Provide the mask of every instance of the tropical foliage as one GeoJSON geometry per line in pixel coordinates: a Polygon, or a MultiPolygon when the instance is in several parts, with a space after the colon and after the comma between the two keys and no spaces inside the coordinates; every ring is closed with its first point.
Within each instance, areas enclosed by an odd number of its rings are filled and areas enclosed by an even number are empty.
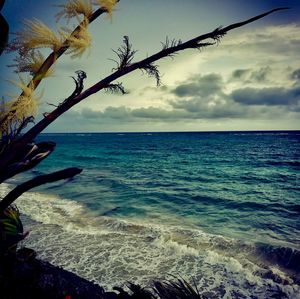
{"type": "Polygon", "coordinates": [[[21,131],[17,129],[27,124],[28,117],[33,117],[36,115],[39,97],[34,96],[34,91],[41,80],[53,73],[53,65],[58,57],[63,53],[70,54],[72,58],[78,58],[90,47],[92,39],[88,29],[90,23],[90,19],[97,10],[93,10],[93,6],[99,6],[102,11],[111,15],[117,1],[111,0],[101,0],[93,2],[88,0],[71,0],[60,6],[61,10],[57,15],[57,21],[63,18],[67,21],[74,17],[80,22],[74,31],[61,25],[57,33],[41,21],[36,19],[32,20],[25,20],[22,31],[15,33],[15,38],[10,42],[6,48],[6,52],[16,52],[16,56],[12,65],[17,73],[25,72],[30,74],[33,77],[27,82],[20,77],[20,82],[14,82],[21,90],[21,96],[3,100],[0,104],[0,138],[2,145],[17,137],[15,133],[21,131]],[[52,51],[53,57],[51,63],[45,66],[46,60],[40,49],[47,49],[52,51]]]}
{"type": "MultiPolygon", "coordinates": [[[[12,65],[17,73],[28,73],[32,78],[27,81],[19,75],[20,82],[10,82],[22,90],[20,96],[13,96],[8,99],[2,99],[0,103],[0,157],[4,159],[11,149],[11,145],[20,135],[22,131],[28,124],[33,121],[37,113],[40,99],[42,95],[37,95],[35,91],[39,82],[53,73],[53,66],[61,51],[71,55],[72,58],[76,58],[82,55],[90,46],[92,38],[88,30],[89,20],[93,14],[93,6],[99,6],[103,13],[107,13],[111,16],[116,1],[98,1],[94,3],[88,0],[70,0],[65,4],[60,6],[61,10],[57,16],[57,20],[64,18],[68,21],[74,17],[80,22],[75,31],[61,26],[57,33],[39,20],[28,20],[24,22],[23,30],[15,34],[15,38],[11,41],[6,48],[6,52],[16,52],[16,56],[12,65]],[[46,59],[40,50],[49,49],[52,53],[54,57],[50,64],[43,68],[46,59]],[[82,14],[83,16],[82,20],[79,19],[82,14]]],[[[35,166],[53,151],[55,144],[51,142],[47,142],[36,144],[32,140],[18,149],[18,154],[4,167],[0,170],[0,183],[20,172],[25,171],[35,166]]],[[[0,231],[1,235],[0,244],[0,252],[2,255],[10,252],[23,237],[23,227],[19,216],[19,212],[15,206],[11,205],[0,210],[0,231]]],[[[78,170],[64,173],[75,175],[78,170]]]]}
{"type": "Polygon", "coordinates": [[[14,253],[16,249],[17,243],[25,237],[23,233],[23,227],[22,223],[20,219],[20,215],[19,211],[15,205],[10,205],[6,210],[0,213],[0,255],[6,255],[4,254],[14,253]]]}

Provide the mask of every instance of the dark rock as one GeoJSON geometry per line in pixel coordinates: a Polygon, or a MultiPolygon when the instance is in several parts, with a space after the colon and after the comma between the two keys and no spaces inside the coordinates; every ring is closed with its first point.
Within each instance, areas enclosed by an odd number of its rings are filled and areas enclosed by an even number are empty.
{"type": "Polygon", "coordinates": [[[1,299],[13,299],[17,298],[28,299],[38,298],[49,299],[63,299],[67,298],[76,299],[112,299],[117,298],[115,293],[113,293],[106,295],[103,288],[96,284],[78,276],[75,274],[53,265],[47,262],[36,259],[33,255],[28,260],[24,259],[19,259],[2,260],[0,263],[0,289],[1,299]]]}

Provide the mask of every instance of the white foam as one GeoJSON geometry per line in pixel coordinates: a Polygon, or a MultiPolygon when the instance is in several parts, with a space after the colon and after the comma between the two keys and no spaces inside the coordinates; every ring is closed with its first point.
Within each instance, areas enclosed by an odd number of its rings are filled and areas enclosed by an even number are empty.
{"type": "MultiPolygon", "coordinates": [[[[238,243],[234,240],[205,233],[199,230],[185,229],[178,227],[169,227],[156,224],[148,224],[140,222],[134,222],[106,217],[96,217],[82,205],[73,201],[39,193],[28,192],[16,201],[21,212],[37,222],[30,224],[31,233],[25,241],[25,245],[34,248],[40,257],[76,273],[88,279],[94,280],[106,288],[129,281],[143,284],[147,284],[153,279],[168,277],[168,274],[184,277],[188,281],[195,281],[200,291],[209,291],[217,293],[222,289],[225,293],[224,298],[239,297],[252,295],[260,297],[263,293],[266,299],[279,289],[290,298],[296,298],[300,292],[300,286],[293,284],[292,280],[285,279],[286,284],[267,279],[256,273],[265,271],[260,266],[249,261],[245,254],[245,250],[238,252],[238,243]]],[[[10,187],[4,184],[0,188],[0,195],[7,193],[10,187]]],[[[277,267],[269,270],[283,278],[287,278],[284,273],[279,273],[277,267]]]]}
{"type": "Polygon", "coordinates": [[[175,255],[188,255],[199,256],[199,251],[185,244],[180,244],[173,240],[172,240],[170,236],[163,235],[161,236],[155,240],[154,244],[158,247],[164,249],[167,247],[173,251],[175,255]]]}

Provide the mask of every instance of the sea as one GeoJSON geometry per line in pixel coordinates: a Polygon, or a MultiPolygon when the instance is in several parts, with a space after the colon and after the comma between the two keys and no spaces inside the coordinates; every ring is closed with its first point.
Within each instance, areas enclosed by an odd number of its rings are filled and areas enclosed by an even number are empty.
{"type": "Polygon", "coordinates": [[[24,194],[16,202],[20,210],[25,229],[31,232],[21,245],[35,249],[39,257],[98,283],[109,291],[115,286],[125,286],[128,281],[151,287],[153,281],[181,278],[198,288],[199,292],[211,298],[300,298],[300,131],[264,131],[260,132],[213,132],[113,133],[42,134],[37,141],[53,141],[57,144],[54,152],[34,169],[11,179],[0,187],[2,196],[15,185],[34,176],[70,167],[78,167],[84,169],[81,174],[71,179],[42,186],[24,194]]]}

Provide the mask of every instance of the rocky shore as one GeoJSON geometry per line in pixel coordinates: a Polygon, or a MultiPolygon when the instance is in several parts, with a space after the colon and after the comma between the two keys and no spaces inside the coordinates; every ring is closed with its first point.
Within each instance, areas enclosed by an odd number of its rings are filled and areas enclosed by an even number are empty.
{"type": "Polygon", "coordinates": [[[153,281],[152,287],[148,289],[132,283],[128,283],[125,288],[115,287],[114,291],[106,292],[102,287],[75,274],[37,258],[33,249],[23,248],[13,255],[0,258],[0,298],[3,299],[176,299],[198,299],[217,298],[209,294],[199,294],[198,290],[193,287],[183,279],[175,279],[175,281],[153,281]]]}
{"type": "Polygon", "coordinates": [[[3,299],[31,299],[35,298],[48,299],[104,299],[125,298],[119,294],[112,292],[105,292],[103,288],[92,282],[80,277],[75,274],[53,265],[47,262],[37,259],[33,251],[29,249],[23,249],[23,252],[18,252],[17,257],[6,257],[1,259],[0,266],[0,298],[3,299]]]}

